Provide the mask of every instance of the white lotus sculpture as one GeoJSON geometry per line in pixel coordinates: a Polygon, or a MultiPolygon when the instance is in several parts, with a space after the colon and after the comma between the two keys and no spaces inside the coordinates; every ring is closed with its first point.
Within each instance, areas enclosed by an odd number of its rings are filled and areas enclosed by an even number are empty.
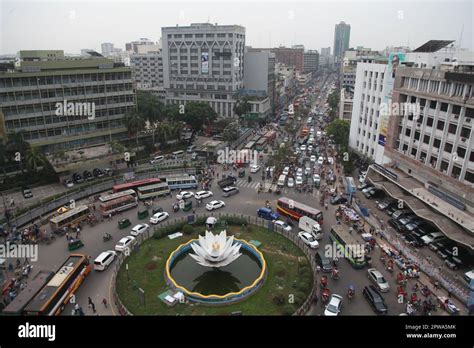
{"type": "Polygon", "coordinates": [[[199,242],[193,242],[191,246],[195,254],[188,254],[201,265],[207,267],[219,268],[228,265],[242,255],[239,251],[241,246],[239,243],[234,243],[234,236],[227,237],[225,229],[219,235],[215,235],[207,230],[204,237],[199,236],[199,242]]]}

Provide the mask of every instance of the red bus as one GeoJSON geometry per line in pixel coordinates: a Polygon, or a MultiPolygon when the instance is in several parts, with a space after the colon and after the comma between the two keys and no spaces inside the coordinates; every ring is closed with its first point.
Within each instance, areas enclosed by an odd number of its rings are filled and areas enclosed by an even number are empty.
{"type": "Polygon", "coordinates": [[[263,136],[269,141],[273,141],[276,137],[276,131],[269,131],[263,136]]]}
{"type": "Polygon", "coordinates": [[[301,203],[297,202],[286,197],[281,197],[277,202],[277,211],[280,213],[297,221],[299,221],[301,216],[306,216],[316,221],[321,225],[323,224],[323,214],[321,211],[301,203]]]}
{"type": "Polygon", "coordinates": [[[135,190],[139,187],[144,186],[156,184],[161,182],[161,180],[157,178],[148,178],[150,179],[145,179],[126,183],[114,185],[113,187],[113,191],[114,193],[119,192],[130,189],[135,190]]]}

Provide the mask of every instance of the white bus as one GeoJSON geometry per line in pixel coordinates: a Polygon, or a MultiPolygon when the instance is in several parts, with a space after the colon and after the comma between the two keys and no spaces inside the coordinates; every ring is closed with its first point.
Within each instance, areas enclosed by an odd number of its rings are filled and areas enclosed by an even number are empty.
{"type": "Polygon", "coordinates": [[[153,197],[158,197],[168,195],[170,194],[170,189],[167,183],[166,182],[162,182],[157,184],[144,186],[137,189],[138,194],[138,198],[141,200],[147,199],[153,197]]]}
{"type": "Polygon", "coordinates": [[[118,192],[101,196],[99,198],[100,202],[103,203],[119,198],[125,196],[131,196],[135,198],[137,197],[137,195],[135,191],[131,189],[129,189],[127,190],[118,192]]]}
{"type": "Polygon", "coordinates": [[[166,178],[166,182],[170,190],[183,189],[196,189],[198,186],[197,180],[195,176],[187,174],[181,174],[183,175],[179,175],[171,176],[166,178]]]}

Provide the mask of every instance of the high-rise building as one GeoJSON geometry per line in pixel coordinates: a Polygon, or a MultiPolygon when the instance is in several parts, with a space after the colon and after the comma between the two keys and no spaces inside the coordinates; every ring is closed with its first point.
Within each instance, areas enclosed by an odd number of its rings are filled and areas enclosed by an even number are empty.
{"type": "Polygon", "coordinates": [[[130,42],[125,44],[125,48],[127,52],[133,53],[137,53],[142,54],[147,53],[151,51],[158,51],[161,49],[161,45],[154,42],[146,38],[140,38],[139,40],[130,42]]]}
{"type": "Polygon", "coordinates": [[[145,90],[155,95],[164,101],[165,95],[163,75],[163,64],[161,51],[157,52],[151,52],[143,54],[133,54],[130,56],[131,62],[130,66],[131,66],[133,73],[133,78],[136,84],[138,90],[145,90]]]}
{"type": "Polygon", "coordinates": [[[197,23],[182,27],[162,27],[163,69],[164,86],[166,90],[166,103],[171,104],[185,104],[190,101],[207,102],[216,112],[220,117],[234,117],[234,95],[239,89],[243,88],[244,70],[245,28],[237,25],[221,25],[206,23],[197,23]]]}
{"type": "Polygon", "coordinates": [[[257,48],[247,47],[244,56],[244,89],[248,90],[252,90],[257,92],[262,91],[268,96],[272,110],[274,109],[276,102],[276,95],[275,86],[276,82],[275,77],[275,55],[271,52],[257,48]]]}
{"type": "Polygon", "coordinates": [[[319,59],[319,66],[323,68],[327,68],[331,66],[332,66],[331,48],[329,47],[325,48],[321,48],[321,53],[319,59]]]}
{"type": "Polygon", "coordinates": [[[307,72],[311,72],[315,73],[318,70],[319,66],[319,52],[316,50],[309,50],[304,52],[304,71],[307,72]]]}
{"type": "Polygon", "coordinates": [[[298,71],[303,71],[304,65],[304,46],[300,45],[296,45],[297,48],[293,48],[281,47],[270,49],[275,55],[276,61],[283,64],[287,66],[291,66],[295,67],[298,71]]]}
{"type": "Polygon", "coordinates": [[[102,55],[106,56],[114,52],[114,44],[112,43],[102,43],[101,46],[102,55]]]}
{"type": "Polygon", "coordinates": [[[350,25],[342,21],[340,23],[335,25],[334,44],[334,59],[336,63],[339,63],[343,57],[345,51],[349,48],[350,36],[350,25]]]}
{"type": "Polygon", "coordinates": [[[71,59],[65,58],[63,51],[20,51],[20,63],[14,71],[0,72],[0,136],[5,139],[9,133],[20,133],[23,139],[33,146],[38,146],[45,152],[53,153],[59,150],[83,147],[107,143],[116,140],[124,140],[128,138],[127,130],[123,123],[123,116],[136,108],[136,99],[130,67],[118,66],[111,60],[104,57],[71,59]],[[66,105],[68,110],[73,109],[73,115],[57,106],[66,105]],[[95,112],[86,114],[84,107],[89,107],[95,112]]]}
{"type": "Polygon", "coordinates": [[[380,123],[385,125],[379,129],[379,143],[384,144],[384,156],[389,161],[382,166],[371,166],[367,178],[391,196],[401,201],[417,215],[426,220],[459,246],[456,258],[462,262],[470,262],[474,256],[474,131],[474,53],[444,47],[453,41],[431,40],[410,53],[396,52],[390,54],[386,75],[387,82],[393,83],[393,93],[386,100],[390,105],[388,115],[383,115],[380,123]]]}

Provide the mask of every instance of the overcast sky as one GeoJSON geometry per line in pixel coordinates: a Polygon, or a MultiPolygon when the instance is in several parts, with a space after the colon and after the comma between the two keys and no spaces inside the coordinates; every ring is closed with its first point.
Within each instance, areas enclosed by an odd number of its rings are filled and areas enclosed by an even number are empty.
{"type": "Polygon", "coordinates": [[[0,0],[0,54],[15,53],[20,50],[43,49],[62,49],[69,53],[79,53],[81,48],[89,48],[99,50],[101,42],[110,42],[123,49],[126,42],[145,37],[157,42],[161,35],[161,27],[203,22],[223,24],[238,24],[246,27],[246,44],[256,47],[272,47],[283,45],[303,44],[307,50],[330,46],[332,51],[335,24],[343,20],[351,25],[350,47],[362,46],[380,50],[388,46],[408,46],[415,48],[430,39],[450,39],[459,41],[462,32],[461,47],[473,49],[473,26],[474,8],[472,0],[436,1],[297,1],[234,1],[224,0],[207,2],[201,1],[97,1],[93,2],[79,1],[44,1],[0,0]]]}

